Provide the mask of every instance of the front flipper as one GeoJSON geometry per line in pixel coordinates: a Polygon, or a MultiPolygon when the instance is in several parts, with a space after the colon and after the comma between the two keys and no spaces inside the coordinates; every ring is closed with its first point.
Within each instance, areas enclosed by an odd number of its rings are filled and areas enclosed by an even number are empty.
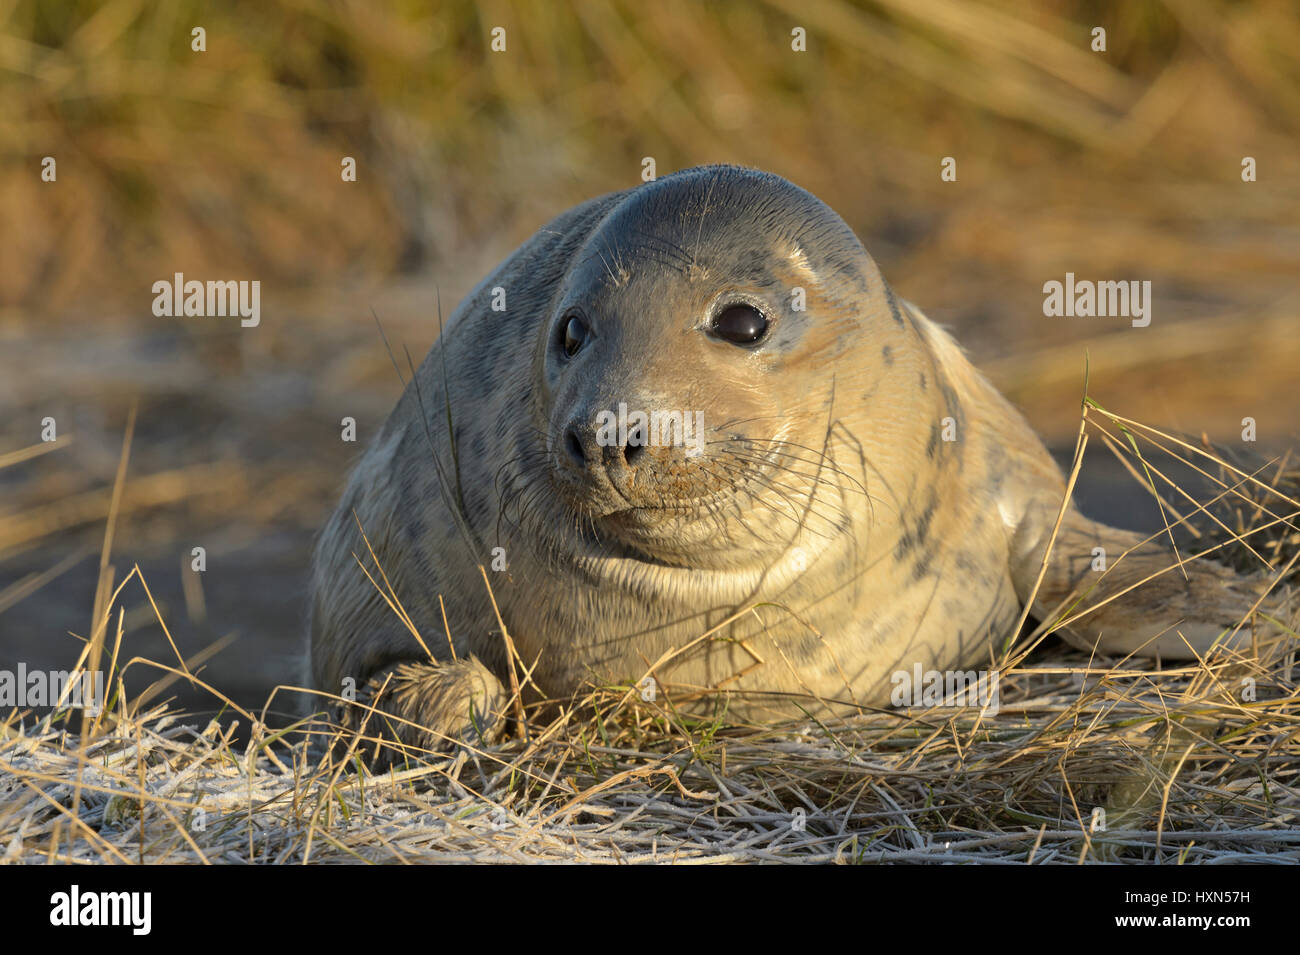
{"type": "Polygon", "coordinates": [[[381,769],[406,757],[415,760],[434,754],[448,752],[460,745],[482,747],[498,738],[504,726],[504,715],[509,696],[502,684],[482,663],[472,656],[453,663],[405,662],[388,667],[371,678],[359,696],[359,705],[347,706],[342,715],[343,724],[354,732],[364,727],[364,739],[357,749],[373,768],[381,769]]]}

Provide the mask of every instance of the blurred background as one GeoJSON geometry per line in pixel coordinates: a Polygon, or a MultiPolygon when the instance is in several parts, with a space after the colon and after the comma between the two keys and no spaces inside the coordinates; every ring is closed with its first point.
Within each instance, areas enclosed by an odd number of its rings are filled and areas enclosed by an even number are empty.
{"type": "MultiPolygon", "coordinates": [[[[854,227],[896,290],[946,326],[1059,453],[1073,447],[1088,355],[1091,395],[1118,414],[1240,448],[1242,417],[1256,418],[1261,461],[1288,450],[1300,435],[1300,8],[1292,0],[1120,2],[960,2],[956,0],[757,0],[745,3],[363,2],[359,0],[0,0],[0,668],[69,666],[90,631],[105,532],[130,408],[139,408],[108,561],[117,582],[138,565],[182,655],[213,650],[204,675],[242,704],[259,704],[273,683],[296,681],[312,535],[335,503],[348,467],[386,417],[401,389],[374,322],[417,364],[436,337],[439,297],[444,315],[507,252],[571,203],[640,182],[642,157],[654,157],[659,175],[704,162],[737,162],[782,174],[820,196],[854,227]],[[238,320],[154,317],[152,283],[173,276],[261,281],[261,325],[242,329],[238,320]],[[1122,318],[1045,318],[1042,285],[1069,272],[1082,279],[1151,280],[1154,320],[1143,329],[1122,318]],[[340,441],[341,417],[357,419],[358,443],[340,441]],[[357,159],[357,182],[341,181],[342,157],[357,159]],[[40,442],[45,417],[56,419],[58,442],[40,442]],[[207,571],[190,570],[194,546],[206,548],[207,571]],[[943,157],[956,159],[956,182],[940,180],[943,157]],[[1243,157],[1254,157],[1258,181],[1242,182],[1243,157]],[[57,180],[41,180],[45,156],[57,160],[57,180]],[[792,50],[794,28],[806,31],[806,51],[792,50]],[[490,49],[496,27],[505,28],[505,51],[490,49]],[[1105,28],[1105,52],[1093,51],[1095,27],[1105,28]]],[[[1084,510],[1132,527],[1159,527],[1159,510],[1096,446],[1080,480],[1084,510]]],[[[136,580],[121,592],[126,657],[175,660],[136,580]]],[[[173,688],[185,705],[211,710],[212,702],[173,688]]]]}

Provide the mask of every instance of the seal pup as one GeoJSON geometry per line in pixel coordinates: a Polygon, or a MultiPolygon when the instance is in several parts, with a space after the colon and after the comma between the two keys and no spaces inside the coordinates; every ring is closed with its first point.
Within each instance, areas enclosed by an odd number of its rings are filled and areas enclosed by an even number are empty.
{"type": "MultiPolygon", "coordinates": [[[[732,716],[750,721],[846,712],[887,703],[894,673],[990,666],[1015,629],[1026,601],[1040,618],[1079,594],[1093,610],[1068,624],[1066,638],[1104,653],[1146,653],[1181,660],[1203,652],[1250,607],[1250,591],[1230,570],[1200,560],[1173,571],[1174,556],[1137,535],[1093,522],[1068,505],[1045,562],[1066,489],[1061,472],[1022,416],[972,367],[951,337],[892,291],[852,230],[818,198],[776,175],[726,165],[694,168],[580,204],[548,223],[480,283],[457,308],[353,474],[314,552],[309,660],[315,686],[333,695],[355,687],[384,714],[368,725],[422,749],[490,736],[502,723],[518,668],[522,701],[569,697],[585,685],[628,683],[649,675],[678,708],[712,709],[723,696],[732,716]],[[1104,548],[1109,570],[1094,573],[1095,548],[1104,548]],[[510,662],[498,612],[521,665],[510,662]]],[[[344,707],[343,717],[357,725],[365,708],[344,707]]]]}

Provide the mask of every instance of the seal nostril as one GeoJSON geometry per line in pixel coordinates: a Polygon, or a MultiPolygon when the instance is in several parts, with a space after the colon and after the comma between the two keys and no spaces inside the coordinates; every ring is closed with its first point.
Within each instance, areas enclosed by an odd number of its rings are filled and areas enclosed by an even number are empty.
{"type": "Polygon", "coordinates": [[[641,456],[644,450],[644,445],[640,443],[628,443],[624,449],[623,455],[625,463],[629,466],[634,466],[635,461],[641,456]]]}
{"type": "Polygon", "coordinates": [[[565,448],[572,461],[580,467],[585,467],[586,463],[586,455],[582,444],[575,430],[571,428],[566,431],[565,438],[565,448]]]}

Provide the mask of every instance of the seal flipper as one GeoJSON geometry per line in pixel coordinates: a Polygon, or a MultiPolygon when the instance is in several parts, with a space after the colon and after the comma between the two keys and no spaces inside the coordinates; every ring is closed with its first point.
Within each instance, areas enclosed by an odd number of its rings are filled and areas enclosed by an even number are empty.
{"type": "MultiPolygon", "coordinates": [[[[1139,535],[1092,521],[1072,508],[1065,513],[1034,600],[1033,612],[1040,620],[1053,614],[1066,624],[1057,631],[1068,642],[1081,649],[1119,656],[1131,654],[1187,661],[1205,655],[1215,644],[1239,646],[1249,639],[1248,627],[1237,628],[1259,597],[1256,581],[1204,558],[1191,560],[1139,535]]],[[[1051,530],[1050,522],[1028,547],[1021,534],[1012,563],[1013,582],[1023,604],[1037,582],[1051,530]]]]}
{"type": "Polygon", "coordinates": [[[508,693],[497,678],[472,655],[457,662],[398,663],[381,670],[369,680],[360,694],[360,705],[346,706],[341,715],[344,726],[353,731],[364,729],[364,739],[357,750],[374,770],[382,769],[407,757],[414,761],[461,746],[480,747],[496,740],[504,726],[508,693]]]}

